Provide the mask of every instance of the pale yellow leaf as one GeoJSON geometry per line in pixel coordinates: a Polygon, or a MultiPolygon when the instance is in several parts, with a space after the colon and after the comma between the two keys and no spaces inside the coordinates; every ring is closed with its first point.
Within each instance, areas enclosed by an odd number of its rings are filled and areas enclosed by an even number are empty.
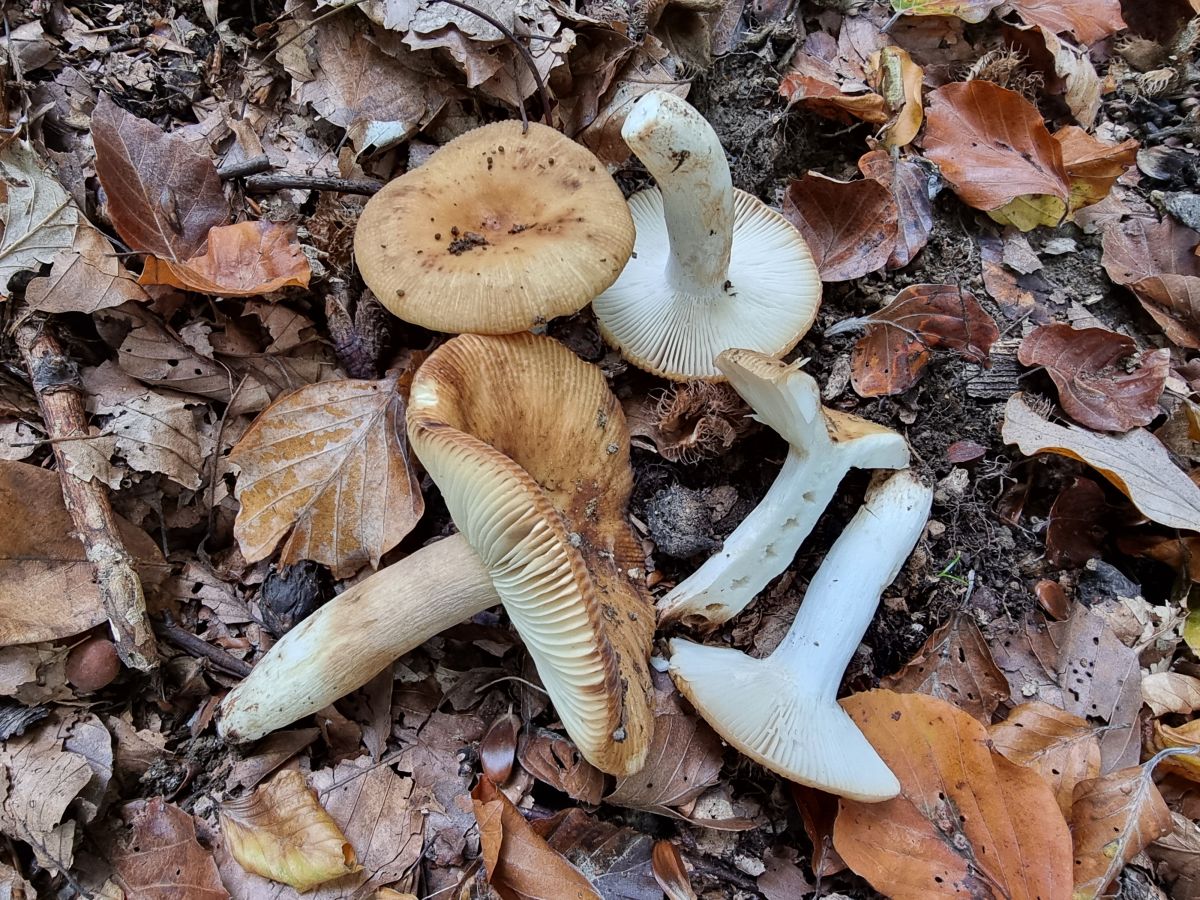
{"type": "Polygon", "coordinates": [[[1169,713],[1189,714],[1200,708],[1200,678],[1172,672],[1162,672],[1144,676],[1142,682],[1143,699],[1156,717],[1169,713]]]}

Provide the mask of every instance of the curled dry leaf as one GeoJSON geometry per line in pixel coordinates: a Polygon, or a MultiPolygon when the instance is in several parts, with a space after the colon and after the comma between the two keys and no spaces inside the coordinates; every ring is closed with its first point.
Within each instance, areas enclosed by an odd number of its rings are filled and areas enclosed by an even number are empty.
{"type": "Polygon", "coordinates": [[[1051,135],[1060,147],[1065,171],[1070,181],[1069,211],[1072,216],[1077,210],[1099,202],[1107,197],[1119,177],[1135,164],[1139,146],[1136,140],[1130,139],[1115,145],[1104,143],[1077,126],[1067,126],[1051,135]]]}
{"type": "Polygon", "coordinates": [[[929,173],[925,165],[913,158],[894,158],[885,150],[872,150],[858,160],[858,167],[865,177],[876,180],[889,190],[897,207],[898,232],[895,244],[887,264],[888,268],[899,268],[908,264],[925,246],[933,229],[932,201],[929,196],[929,173]]]}
{"type": "Polygon", "coordinates": [[[1029,24],[1041,26],[1057,33],[1068,33],[1085,46],[1093,44],[1127,27],[1122,17],[1120,0],[1007,0],[1008,6],[1029,24]]]}
{"type": "Polygon", "coordinates": [[[839,43],[828,35],[818,31],[808,36],[802,48],[793,58],[791,68],[781,79],[779,93],[788,100],[789,105],[799,104],[821,115],[841,121],[850,122],[858,119],[881,126],[889,120],[889,113],[883,97],[868,88],[863,78],[865,73],[856,69],[840,52],[839,43]]]}
{"type": "Polygon", "coordinates": [[[224,887],[211,852],[203,847],[197,839],[194,819],[186,811],[157,797],[150,800],[134,820],[131,834],[127,842],[117,851],[112,860],[114,878],[127,897],[136,897],[145,900],[169,900],[180,896],[200,900],[226,900],[231,896],[224,887]]]}
{"type": "Polygon", "coordinates": [[[943,896],[1002,896],[1017,900],[1065,897],[1070,891],[1072,863],[1070,833],[1049,786],[1038,774],[1012,763],[990,749],[986,728],[965,712],[941,700],[924,695],[877,690],[848,697],[841,703],[901,782],[901,794],[893,800],[872,804],[843,799],[834,832],[835,847],[852,870],[866,878],[876,889],[897,900],[915,900],[943,896]]]}
{"type": "Polygon", "coordinates": [[[846,865],[833,847],[833,830],[839,807],[839,800],[837,796],[799,783],[789,782],[788,787],[801,817],[802,825],[813,847],[811,868],[818,877],[824,878],[845,870],[846,865]]]}
{"type": "Polygon", "coordinates": [[[874,179],[842,182],[809,172],[802,179],[791,182],[784,199],[783,212],[804,237],[814,256],[822,281],[831,282],[851,280],[883,268],[891,256],[898,234],[898,210],[889,190],[874,179]]]}
{"type": "Polygon", "coordinates": [[[311,273],[311,268],[296,239],[295,225],[263,221],[247,221],[212,228],[208,235],[207,249],[203,254],[181,262],[148,257],[139,280],[141,285],[167,285],[217,296],[244,297],[266,294],[290,286],[307,287],[311,273]]]}
{"type": "Polygon", "coordinates": [[[1073,802],[1075,786],[1085,780],[1099,777],[1101,770],[1101,751],[1097,727],[1083,718],[1046,703],[1032,701],[1020,705],[1011,711],[1006,719],[989,727],[988,732],[994,749],[1014,763],[1039,773],[1051,786],[1060,809],[1065,817],[1069,817],[1073,802]]]}
{"type": "Polygon", "coordinates": [[[1147,847],[1147,853],[1158,865],[1158,873],[1173,900],[1200,900],[1200,824],[1179,813],[1172,811],[1173,831],[1147,847]]]}
{"type": "Polygon", "coordinates": [[[1152,729],[1147,741],[1147,748],[1150,752],[1161,753],[1168,750],[1190,751],[1188,755],[1178,755],[1163,759],[1160,768],[1188,780],[1200,783],[1200,755],[1195,755],[1200,749],[1200,719],[1194,719],[1178,727],[1167,726],[1157,719],[1152,724],[1152,729]]]}
{"type": "Polygon", "coordinates": [[[901,48],[889,45],[884,47],[871,57],[870,61],[873,86],[883,99],[891,117],[882,130],[881,138],[884,146],[891,148],[905,147],[912,142],[920,130],[924,115],[922,92],[924,70],[913,61],[908,52],[901,48]]]}
{"type": "Polygon", "coordinates": [[[321,805],[300,771],[288,768],[246,797],[226,801],[220,807],[220,821],[226,848],[244,869],[272,880],[285,883],[300,891],[306,891],[320,884],[360,870],[354,850],[337,824],[321,805]]]}
{"type": "Polygon", "coordinates": [[[866,317],[844,320],[826,331],[827,336],[861,328],[867,331],[856,343],[852,352],[852,385],[859,396],[870,397],[901,393],[914,385],[924,373],[934,349],[951,349],[967,360],[986,366],[991,345],[1000,336],[996,323],[983,309],[972,294],[954,285],[919,284],[904,288],[888,306],[866,317]]]}
{"type": "Polygon", "coordinates": [[[279,399],[261,414],[232,451],[230,460],[241,467],[236,493],[241,503],[234,530],[247,561],[268,558],[281,538],[292,531],[281,552],[281,564],[288,565],[307,558],[330,566],[337,578],[346,578],[367,563],[377,567],[381,556],[409,533],[424,511],[423,499],[411,462],[404,429],[404,401],[398,390],[399,373],[394,371],[379,381],[345,380],[308,385],[279,399]]]}
{"type": "Polygon", "coordinates": [[[521,900],[553,897],[565,900],[588,900],[600,897],[581,872],[547,844],[492,782],[484,776],[471,792],[483,856],[490,884],[504,900],[521,900]]]}
{"type": "Polygon", "coordinates": [[[1112,281],[1131,288],[1145,310],[1176,345],[1189,349],[1200,349],[1200,258],[1195,252],[1200,235],[1167,219],[1159,223],[1133,217],[1104,229],[1102,264],[1112,281]]]}
{"type": "Polygon", "coordinates": [[[1121,435],[1100,434],[1070,425],[1058,425],[1043,418],[1028,405],[1021,393],[1017,393],[1007,402],[1002,430],[1003,441],[1017,446],[1027,457],[1042,452],[1051,452],[1081,461],[1089,465],[1130,498],[1142,513],[1152,520],[1169,527],[1200,531],[1200,489],[1172,461],[1166,448],[1148,431],[1138,428],[1121,435]]]}
{"type": "Polygon", "coordinates": [[[1200,709],[1200,678],[1173,672],[1161,672],[1145,675],[1142,680],[1142,691],[1143,699],[1155,716],[1161,716],[1169,713],[1190,714],[1200,709]]]}
{"type": "Polygon", "coordinates": [[[511,775],[516,756],[521,721],[513,713],[509,712],[498,717],[491,725],[480,744],[479,753],[484,776],[496,784],[504,784],[511,775]]]}
{"type": "Polygon", "coordinates": [[[987,18],[991,11],[1002,4],[1006,0],[891,0],[892,7],[896,12],[916,16],[953,16],[970,23],[978,23],[987,18]]]}
{"type": "Polygon", "coordinates": [[[1009,698],[1008,683],[996,665],[980,630],[968,613],[958,612],[932,634],[915,656],[897,673],[882,679],[880,686],[903,693],[924,693],[954,704],[985,724],[989,723],[998,705],[1009,698]]]}
{"type": "Polygon", "coordinates": [[[1158,401],[1163,391],[1170,368],[1170,351],[1166,349],[1139,352],[1132,338],[1101,328],[1076,329],[1065,323],[1038,326],[1024,338],[1018,351],[1018,361],[1027,366],[1043,366],[1058,389],[1060,402],[1065,412],[1081,424],[1096,430],[1123,432],[1137,426],[1149,424],[1160,412],[1158,401]]]}
{"type": "Polygon", "coordinates": [[[555,732],[538,728],[533,734],[522,734],[518,754],[521,765],[534,776],[578,801],[590,805],[599,805],[603,793],[605,780],[603,773],[586,761],[573,743],[555,732]]]}
{"type": "Polygon", "coordinates": [[[58,253],[71,248],[81,216],[64,189],[46,169],[32,150],[21,141],[12,140],[0,152],[0,183],[5,189],[0,195],[0,220],[4,224],[0,234],[0,297],[7,297],[9,279],[18,272],[38,268],[40,264],[52,262],[58,253]]]}
{"type": "Polygon", "coordinates": [[[692,887],[682,855],[676,845],[668,840],[657,840],[654,845],[652,853],[652,865],[655,878],[668,900],[695,900],[696,895],[692,887]]]}

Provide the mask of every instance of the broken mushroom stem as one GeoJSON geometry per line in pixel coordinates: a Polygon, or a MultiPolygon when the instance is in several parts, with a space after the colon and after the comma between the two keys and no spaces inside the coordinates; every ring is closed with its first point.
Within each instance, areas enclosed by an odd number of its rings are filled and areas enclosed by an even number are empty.
{"type": "Polygon", "coordinates": [[[799,611],[785,638],[767,659],[754,659],[737,650],[696,644],[678,639],[671,641],[670,671],[678,687],[715,730],[745,754],[785,777],[841,796],[871,802],[893,798],[900,790],[899,782],[836,700],[843,673],[872,619],[884,589],[895,578],[921,536],[930,511],[933,493],[906,469],[869,488],[865,502],[828,552],[810,583],[799,611]]]}
{"type": "Polygon", "coordinates": [[[724,542],[721,549],[659,602],[659,622],[682,621],[689,625],[713,628],[735,616],[788,565],[851,468],[901,468],[909,464],[909,449],[902,435],[863,419],[821,407],[818,383],[795,364],[787,364],[748,350],[729,350],[718,356],[718,367],[755,412],[755,418],[779,433],[790,445],[784,465],[764,498],[724,542]]]}
{"type": "Polygon", "coordinates": [[[222,737],[233,742],[250,742],[321,709],[366,684],[393,661],[443,631],[500,602],[489,575],[480,558],[460,534],[431,544],[366,578],[330,601],[280,639],[242,682],[223,699],[218,729],[222,737]]]}

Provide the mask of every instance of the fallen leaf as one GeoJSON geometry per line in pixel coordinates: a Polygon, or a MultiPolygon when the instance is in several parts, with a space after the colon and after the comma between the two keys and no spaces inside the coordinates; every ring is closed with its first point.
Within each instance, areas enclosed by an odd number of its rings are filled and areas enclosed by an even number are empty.
{"type": "Polygon", "coordinates": [[[1122,18],[1120,0],[1007,0],[1007,5],[1029,24],[1038,25],[1059,33],[1067,33],[1083,44],[1090,45],[1128,27],[1122,18]]]}
{"type": "Polygon", "coordinates": [[[987,449],[981,445],[971,440],[963,440],[952,443],[946,450],[945,457],[947,461],[956,464],[976,461],[986,455],[987,449]]]}
{"type": "Polygon", "coordinates": [[[966,359],[981,365],[988,365],[990,347],[1000,334],[995,322],[982,308],[972,294],[954,285],[917,284],[906,287],[884,308],[865,317],[844,320],[824,332],[827,336],[862,328],[866,332],[854,345],[851,360],[851,381],[855,392],[864,397],[898,394],[912,387],[924,373],[935,349],[951,349],[966,359]]]}
{"type": "Polygon", "coordinates": [[[1125,768],[1100,777],[1083,781],[1075,786],[1071,818],[1075,866],[1073,900],[1092,900],[1102,895],[1124,866],[1151,843],[1169,833],[1172,827],[1171,814],[1152,779],[1156,758],[1143,765],[1125,768]]]}
{"type": "Polygon", "coordinates": [[[1117,544],[1122,553],[1153,559],[1171,567],[1194,582],[1200,582],[1200,537],[1193,535],[1175,536],[1153,535],[1124,535],[1118,539],[1117,544]]]}
{"type": "Polygon", "coordinates": [[[235,493],[242,504],[234,531],[247,561],[268,558],[284,535],[290,533],[281,553],[281,565],[309,559],[331,566],[336,578],[347,578],[368,562],[377,568],[381,556],[409,533],[423,512],[424,502],[411,462],[404,431],[404,401],[398,390],[399,373],[394,371],[379,381],[345,380],[309,385],[282,397],[260,415],[229,456],[241,469],[235,493]]]}
{"type": "MultiPolygon", "coordinates": [[[[52,640],[77,634],[107,621],[94,579],[93,569],[79,540],[74,535],[76,528],[65,506],[57,473],[19,462],[0,461],[0,646],[52,640]]],[[[169,570],[155,542],[143,531],[117,516],[118,529],[125,546],[138,562],[138,573],[147,589],[161,583],[169,570]]]]}
{"type": "Polygon", "coordinates": [[[1035,31],[1040,35],[1052,61],[1053,73],[1062,83],[1062,96],[1075,121],[1086,128],[1092,128],[1101,106],[1101,95],[1104,89],[1103,84],[1087,51],[1059,38],[1052,30],[1038,26],[1035,31]]]}
{"type": "Polygon", "coordinates": [[[81,217],[70,197],[29,146],[20,141],[9,141],[0,154],[0,220],[4,224],[0,236],[0,297],[8,295],[9,281],[16,273],[37,268],[42,264],[54,261],[58,252],[71,249],[81,217]]]}
{"type": "Polygon", "coordinates": [[[839,47],[839,42],[823,32],[815,32],[808,35],[803,46],[793,57],[790,68],[780,81],[779,92],[791,105],[798,105],[824,116],[849,123],[857,119],[882,126],[889,120],[889,113],[884,98],[869,88],[865,81],[865,72],[850,63],[839,47]]]}
{"type": "Polygon", "coordinates": [[[1104,269],[1112,280],[1131,289],[1145,310],[1175,344],[1188,349],[1200,349],[1200,258],[1193,252],[1200,240],[1200,235],[1167,219],[1158,223],[1139,218],[1132,218],[1105,228],[1102,240],[1104,269]]]}
{"type": "Polygon", "coordinates": [[[1200,719],[1194,719],[1178,727],[1167,726],[1157,719],[1152,724],[1152,729],[1147,740],[1147,750],[1157,753],[1170,750],[1181,751],[1191,751],[1190,755],[1179,755],[1163,759],[1161,763],[1162,769],[1188,780],[1200,783],[1200,756],[1194,755],[1200,747],[1200,719]]]}
{"type": "Polygon", "coordinates": [[[822,281],[833,282],[851,280],[883,268],[890,258],[898,238],[898,210],[889,190],[874,179],[841,182],[810,172],[801,179],[791,181],[784,198],[783,214],[802,234],[814,256],[822,281]]]}
{"type": "Polygon", "coordinates": [[[654,876],[651,859],[653,838],[630,827],[619,827],[611,823],[591,817],[578,808],[572,808],[550,818],[531,823],[534,830],[545,839],[551,848],[564,856],[581,871],[592,885],[603,897],[615,900],[662,900],[662,891],[654,876]]]}
{"type": "Polygon", "coordinates": [[[1141,688],[1144,702],[1148,705],[1155,716],[1161,716],[1169,713],[1190,714],[1200,709],[1200,678],[1173,672],[1161,672],[1145,675],[1142,679],[1141,688]]]}
{"type": "Polygon", "coordinates": [[[1082,781],[1098,777],[1101,771],[1101,751],[1097,728],[1084,718],[1038,700],[1016,706],[1004,721],[989,726],[988,733],[994,749],[1016,764],[1037,772],[1050,784],[1064,817],[1069,817],[1073,802],[1075,786],[1082,781]]]}
{"type": "Polygon", "coordinates": [[[1163,887],[1167,889],[1172,900],[1200,900],[1200,825],[1177,812],[1172,812],[1173,830],[1147,847],[1147,853],[1158,865],[1158,875],[1164,879],[1163,887]]]}
{"type": "Polygon", "coordinates": [[[544,729],[535,729],[532,735],[522,734],[518,754],[522,766],[537,778],[578,801],[592,806],[599,805],[604,789],[604,774],[586,761],[573,743],[555,732],[544,729]]]}
{"type": "Polygon", "coordinates": [[[1149,423],[1160,414],[1159,401],[1170,369],[1170,351],[1166,349],[1139,351],[1132,338],[1101,328],[1076,329],[1065,323],[1038,326],[1023,339],[1017,357],[1024,366],[1043,366],[1058,389],[1060,402],[1065,412],[1082,425],[1098,430],[1120,432],[1149,423]]]}
{"type": "Polygon", "coordinates": [[[682,855],[677,846],[670,841],[660,839],[654,843],[652,854],[652,864],[655,878],[668,900],[696,900],[696,895],[692,887],[682,855]]]}
{"type": "Polygon", "coordinates": [[[1067,126],[1055,132],[1052,137],[1060,146],[1064,169],[1070,181],[1069,213],[1073,218],[1075,211],[1095,204],[1106,198],[1119,177],[1135,164],[1139,145],[1136,140],[1130,139],[1115,145],[1104,143],[1077,126],[1067,126]]]}
{"type": "Polygon", "coordinates": [[[299,752],[314,742],[320,733],[317,727],[274,732],[255,745],[253,754],[237,760],[232,766],[226,786],[227,791],[239,788],[253,788],[299,752]]]}
{"type": "Polygon", "coordinates": [[[801,867],[796,864],[798,854],[794,849],[787,847],[775,847],[764,855],[763,860],[765,870],[756,878],[756,888],[768,900],[793,900],[806,895],[814,891],[814,885],[810,883],[801,867]]]}
{"type": "Polygon", "coordinates": [[[982,634],[973,619],[966,613],[958,612],[931,634],[920,650],[900,671],[881,680],[881,687],[903,693],[924,693],[954,704],[985,724],[989,723],[997,707],[1010,696],[1008,684],[1002,672],[997,668],[982,634]]]}
{"type": "Polygon", "coordinates": [[[522,900],[549,897],[571,900],[600,897],[580,871],[548,846],[545,840],[534,831],[508,799],[487,778],[482,778],[471,792],[478,826],[483,858],[491,885],[504,900],[522,900]]]}
{"type": "Polygon", "coordinates": [[[127,897],[143,900],[173,900],[184,896],[201,900],[224,900],[230,896],[223,886],[212,853],[198,842],[193,817],[177,806],[167,803],[159,796],[150,800],[134,819],[131,836],[113,856],[113,876],[127,897]]]}
{"type": "Polygon", "coordinates": [[[1006,404],[1002,433],[1005,443],[1016,444],[1026,457],[1043,452],[1056,453],[1088,464],[1129,497],[1142,513],[1152,520],[1169,527],[1200,531],[1200,489],[1172,461],[1165,447],[1148,431],[1138,427],[1122,435],[1101,434],[1070,425],[1059,425],[1042,418],[1024,400],[1023,394],[1017,392],[1006,404]]]}
{"type": "Polygon", "coordinates": [[[148,296],[126,269],[106,236],[86,222],[82,222],[76,231],[72,247],[55,253],[49,275],[32,279],[26,289],[25,297],[31,309],[49,313],[79,312],[90,313],[127,302],[145,302],[148,296]]]}
{"type": "Polygon", "coordinates": [[[200,155],[180,133],[165,133],[157,125],[136,117],[117,106],[106,93],[101,93],[90,121],[96,154],[96,172],[107,195],[109,217],[120,236],[132,249],[179,263],[203,253],[210,229],[228,222],[229,210],[215,166],[210,158],[200,155]]]}
{"type": "Polygon", "coordinates": [[[792,782],[787,785],[800,815],[803,828],[813,847],[811,862],[812,871],[820,878],[831,876],[846,869],[846,865],[833,847],[833,830],[839,807],[838,797],[818,789],[792,782]]]}
{"type": "Polygon", "coordinates": [[[885,150],[872,150],[858,160],[858,167],[865,177],[875,180],[890,190],[897,209],[898,234],[886,267],[900,268],[908,264],[925,246],[932,232],[934,223],[929,188],[930,175],[926,167],[915,158],[894,158],[885,150]]]}
{"type": "Polygon", "coordinates": [[[296,226],[264,221],[247,221],[231,225],[218,226],[209,230],[206,253],[182,262],[147,258],[138,283],[144,285],[167,285],[222,297],[245,297],[265,294],[290,286],[307,287],[311,273],[310,265],[296,240],[296,226]]]}
{"type": "Polygon", "coordinates": [[[922,93],[924,70],[914,62],[908,52],[901,48],[889,45],[878,51],[870,61],[873,68],[873,86],[883,99],[891,117],[882,130],[881,139],[884,146],[890,148],[900,148],[908,145],[914,140],[922,125],[924,115],[922,93]]]}
{"type": "Polygon", "coordinates": [[[246,797],[228,800],[220,805],[220,819],[224,843],[233,857],[247,871],[287,884],[300,891],[307,891],[323,883],[358,871],[360,867],[354,850],[337,824],[319,802],[300,771],[288,768],[246,797]]]}
{"type": "Polygon", "coordinates": [[[991,11],[1002,4],[1006,0],[891,0],[892,7],[896,12],[914,16],[954,16],[970,23],[978,23],[987,18],[991,11]]]}
{"type": "Polygon", "coordinates": [[[884,803],[865,803],[843,799],[834,832],[834,845],[849,867],[894,900],[971,895],[996,895],[1018,900],[1064,897],[1071,882],[1071,836],[1050,787],[1038,774],[1014,764],[989,748],[987,730],[968,713],[931,696],[878,690],[851,695],[841,703],[901,782],[901,795],[884,803]]]}
{"type": "Polygon", "coordinates": [[[1037,223],[1055,224],[1065,215],[1070,194],[1070,183],[1063,165],[1061,147],[1051,137],[1036,107],[1018,93],[981,80],[952,83],[932,92],[928,99],[924,144],[927,157],[935,162],[960,199],[974,208],[1000,213],[1001,219],[1027,231],[1037,223]]]}
{"type": "Polygon", "coordinates": [[[520,720],[510,712],[496,718],[481,741],[479,749],[480,762],[484,775],[495,784],[503,785],[511,775],[516,757],[518,738],[521,726],[520,720]]]}
{"type": "Polygon", "coordinates": [[[1104,540],[1107,536],[1111,511],[1100,486],[1090,479],[1079,477],[1057,495],[1048,516],[1046,532],[1046,554],[1049,562],[1058,568],[1082,567],[1091,559],[1100,557],[1104,540]]]}

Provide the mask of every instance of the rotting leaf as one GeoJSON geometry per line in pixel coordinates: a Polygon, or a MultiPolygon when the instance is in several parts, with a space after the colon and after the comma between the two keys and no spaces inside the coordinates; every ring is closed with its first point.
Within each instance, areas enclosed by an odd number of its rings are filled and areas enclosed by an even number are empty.
{"type": "Polygon", "coordinates": [[[1065,412],[1082,425],[1096,430],[1122,432],[1149,423],[1160,414],[1158,401],[1163,391],[1170,368],[1170,351],[1166,349],[1139,351],[1132,338],[1101,328],[1075,329],[1064,322],[1038,326],[1024,338],[1018,351],[1018,361],[1027,366],[1043,366],[1058,388],[1060,402],[1065,412]]]}
{"type": "Polygon", "coordinates": [[[0,220],[4,223],[0,233],[0,297],[7,296],[10,278],[18,272],[38,268],[40,264],[52,262],[60,251],[69,250],[73,244],[81,216],[65,190],[47,170],[29,146],[13,139],[0,153],[0,220]]]}
{"type": "Polygon", "coordinates": [[[156,796],[149,801],[133,821],[132,832],[128,840],[113,856],[113,877],[126,895],[144,900],[164,900],[184,896],[198,900],[225,900],[231,896],[223,885],[211,852],[203,847],[197,839],[195,823],[190,814],[156,796]]]}
{"type": "Polygon", "coordinates": [[[1160,223],[1134,218],[1112,225],[1104,230],[1102,264],[1109,277],[1116,283],[1129,287],[1137,297],[1143,308],[1163,330],[1172,342],[1186,349],[1200,349],[1200,257],[1194,253],[1200,235],[1167,219],[1160,223]]]}
{"type": "Polygon", "coordinates": [[[207,249],[203,254],[181,262],[148,258],[139,279],[141,285],[167,285],[222,297],[245,297],[265,294],[290,286],[307,287],[312,270],[296,239],[296,226],[264,221],[247,221],[212,228],[208,235],[207,249]]]}
{"type": "Polygon", "coordinates": [[[990,726],[988,732],[993,748],[1011,761],[1041,774],[1051,786],[1063,815],[1069,818],[1073,801],[1075,786],[1082,781],[1100,776],[1101,769],[1101,751],[1097,727],[1083,718],[1041,701],[1031,701],[1015,707],[1005,720],[990,726]]]}
{"type": "Polygon", "coordinates": [[[901,795],[884,803],[865,803],[843,799],[834,832],[834,845],[849,867],[895,900],[921,900],[938,896],[995,895],[1020,900],[1066,896],[1071,882],[1071,836],[1050,788],[1038,774],[1012,763],[990,749],[985,727],[967,713],[946,702],[926,695],[877,690],[850,696],[841,703],[901,782],[901,795]]]}
{"type": "Polygon", "coordinates": [[[790,182],[783,204],[784,215],[801,232],[812,252],[822,280],[828,282],[851,280],[883,268],[891,256],[898,238],[898,209],[889,189],[872,178],[849,182],[841,182],[810,172],[801,179],[790,182]]]}
{"type": "Polygon", "coordinates": [[[886,151],[876,149],[865,154],[858,160],[858,167],[865,177],[874,179],[890,190],[898,212],[898,233],[887,267],[898,268],[905,266],[924,248],[932,232],[934,223],[929,190],[929,171],[917,158],[894,158],[886,151]]]}
{"type": "Polygon", "coordinates": [[[236,494],[241,503],[234,531],[247,561],[267,558],[286,533],[291,532],[279,559],[284,566],[306,558],[331,566],[336,578],[348,577],[368,562],[377,567],[381,556],[409,533],[423,512],[424,504],[404,435],[404,401],[398,390],[399,372],[393,371],[379,381],[345,380],[308,385],[281,398],[262,413],[232,451],[230,460],[241,467],[236,494]]]}
{"type": "Polygon", "coordinates": [[[662,900],[662,892],[654,876],[651,859],[653,838],[630,827],[619,827],[611,823],[590,817],[581,809],[571,808],[550,818],[531,823],[534,830],[544,838],[552,849],[560,853],[579,869],[602,896],[618,900],[662,900]]]}
{"type": "Polygon", "coordinates": [[[1101,434],[1070,425],[1059,425],[1042,418],[1028,404],[1020,392],[1010,398],[1006,406],[1002,434],[1005,443],[1017,444],[1022,453],[1028,456],[1043,452],[1056,453],[1088,464],[1129,497],[1142,513],[1152,520],[1169,527],[1200,531],[1200,489],[1172,461],[1166,448],[1148,431],[1138,427],[1122,435],[1101,434]]]}
{"type": "Polygon", "coordinates": [[[50,273],[46,276],[32,279],[26,289],[25,297],[31,309],[49,313],[79,312],[90,313],[127,302],[143,302],[149,298],[116,255],[107,237],[86,222],[82,222],[76,232],[71,248],[58,251],[54,256],[50,273]]]}
{"type": "Polygon", "coordinates": [[[997,668],[990,651],[977,625],[967,613],[957,611],[947,622],[933,632],[917,654],[898,672],[881,680],[881,687],[904,693],[924,693],[954,704],[985,724],[989,723],[996,708],[1009,697],[1009,687],[1003,673],[997,668]]]}
{"type": "Polygon", "coordinates": [[[891,0],[892,7],[896,12],[914,16],[953,16],[973,24],[981,22],[988,17],[992,10],[1001,5],[1006,0],[891,0]]]}
{"type": "Polygon", "coordinates": [[[1200,678],[1174,672],[1160,672],[1144,675],[1141,687],[1144,702],[1148,705],[1155,716],[1161,716],[1169,713],[1190,714],[1200,709],[1200,678]]]}

